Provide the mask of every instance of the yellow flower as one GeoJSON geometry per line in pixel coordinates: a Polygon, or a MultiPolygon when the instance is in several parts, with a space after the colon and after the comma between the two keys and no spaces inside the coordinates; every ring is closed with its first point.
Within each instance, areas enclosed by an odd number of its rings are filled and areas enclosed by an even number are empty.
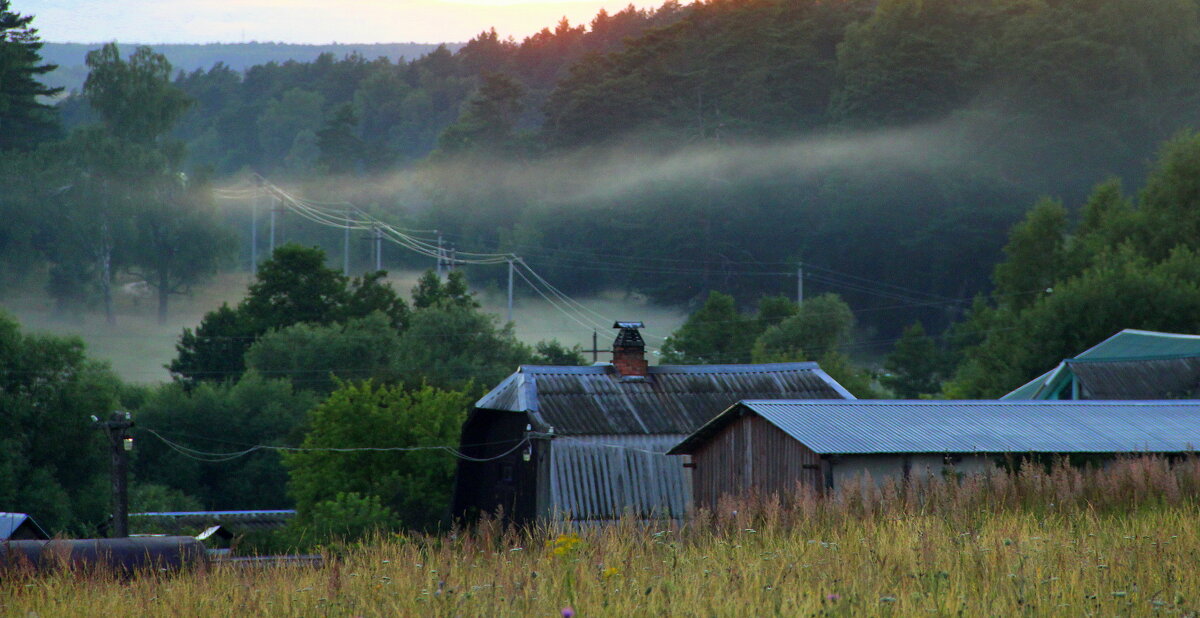
{"type": "Polygon", "coordinates": [[[559,536],[553,541],[547,544],[552,547],[552,555],[557,556],[565,556],[571,553],[582,543],[582,539],[576,534],[565,534],[559,536]]]}
{"type": "Polygon", "coordinates": [[[620,570],[615,566],[611,566],[606,568],[602,571],[602,577],[606,579],[616,576],[620,574],[620,570]]]}

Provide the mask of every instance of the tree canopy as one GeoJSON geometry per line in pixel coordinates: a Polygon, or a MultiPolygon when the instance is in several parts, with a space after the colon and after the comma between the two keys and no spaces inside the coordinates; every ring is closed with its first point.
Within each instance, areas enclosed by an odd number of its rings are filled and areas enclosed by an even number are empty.
{"type": "Polygon", "coordinates": [[[109,509],[107,442],[102,433],[91,426],[90,416],[106,418],[119,406],[120,382],[106,365],[86,358],[82,342],[77,338],[22,333],[16,321],[0,313],[0,427],[2,431],[0,459],[0,511],[31,513],[51,533],[89,534],[105,523],[109,509]]]}
{"type": "Polygon", "coordinates": [[[1074,225],[1067,221],[1060,204],[1040,201],[1011,232],[1006,261],[995,267],[997,295],[977,302],[966,321],[955,329],[955,336],[965,343],[965,358],[945,390],[951,395],[969,398],[998,397],[1124,328],[1188,332],[1200,332],[1200,281],[1196,276],[1198,239],[1186,232],[1197,227],[1197,210],[1187,208],[1200,168],[1200,135],[1186,131],[1164,146],[1136,203],[1123,196],[1119,182],[1108,181],[1097,186],[1074,225]]]}
{"type": "Polygon", "coordinates": [[[341,452],[314,450],[291,452],[284,457],[290,475],[289,490],[295,499],[300,520],[319,524],[320,515],[366,498],[378,500],[377,523],[385,525],[399,523],[409,528],[428,529],[447,522],[455,459],[444,450],[418,448],[455,444],[471,398],[468,394],[425,386],[412,390],[369,383],[343,384],[310,413],[302,446],[308,449],[411,446],[414,450],[341,452]]]}

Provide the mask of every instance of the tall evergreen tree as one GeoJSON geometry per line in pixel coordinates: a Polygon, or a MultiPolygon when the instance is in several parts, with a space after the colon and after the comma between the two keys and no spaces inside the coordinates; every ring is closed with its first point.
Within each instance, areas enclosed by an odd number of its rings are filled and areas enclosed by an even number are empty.
{"type": "Polygon", "coordinates": [[[42,44],[35,28],[31,27],[33,15],[25,15],[12,11],[10,0],[0,0],[0,150],[29,148],[41,139],[53,135],[57,128],[57,118],[53,108],[40,98],[58,95],[63,89],[48,87],[39,81],[40,76],[56,69],[55,65],[42,63],[40,52],[42,44]]]}

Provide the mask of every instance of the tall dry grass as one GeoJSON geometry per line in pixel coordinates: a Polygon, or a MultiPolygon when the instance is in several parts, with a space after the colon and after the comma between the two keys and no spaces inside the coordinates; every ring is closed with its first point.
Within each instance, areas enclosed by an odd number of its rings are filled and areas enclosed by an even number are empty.
{"type": "Polygon", "coordinates": [[[577,616],[916,615],[1006,616],[1011,615],[1197,615],[1200,590],[1200,469],[1191,459],[1174,464],[1151,458],[1117,462],[1104,471],[1028,467],[1017,473],[956,480],[929,478],[902,485],[861,484],[825,501],[809,494],[728,501],[682,525],[658,525],[629,519],[606,526],[579,527],[561,521],[521,531],[486,520],[470,530],[439,536],[387,535],[359,544],[328,547],[322,568],[246,569],[220,565],[177,575],[148,574],[123,582],[102,574],[59,573],[0,582],[0,611],[7,615],[109,615],[558,616],[569,606],[577,616]]]}

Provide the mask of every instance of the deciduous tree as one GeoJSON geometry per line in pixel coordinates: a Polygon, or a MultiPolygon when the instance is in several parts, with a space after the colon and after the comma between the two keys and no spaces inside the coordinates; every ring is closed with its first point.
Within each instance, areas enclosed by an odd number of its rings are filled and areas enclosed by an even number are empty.
{"type": "Polygon", "coordinates": [[[397,515],[404,527],[429,530],[446,521],[455,467],[454,457],[443,450],[418,448],[455,444],[472,397],[463,392],[440,390],[427,385],[407,390],[399,386],[384,386],[366,382],[361,384],[345,383],[310,413],[302,446],[308,449],[320,449],[326,447],[375,449],[414,448],[410,451],[388,451],[370,450],[343,452],[312,450],[289,453],[285,457],[290,479],[288,486],[302,522],[317,523],[312,520],[330,507],[324,506],[347,501],[338,494],[359,496],[354,501],[373,499],[397,515]]]}

